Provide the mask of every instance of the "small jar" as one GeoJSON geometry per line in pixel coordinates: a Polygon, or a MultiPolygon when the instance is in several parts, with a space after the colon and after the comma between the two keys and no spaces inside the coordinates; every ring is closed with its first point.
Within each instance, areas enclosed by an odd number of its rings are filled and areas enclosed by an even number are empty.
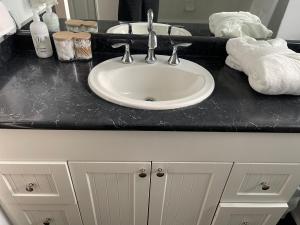
{"type": "Polygon", "coordinates": [[[59,61],[70,61],[74,59],[75,57],[74,40],[73,42],[74,33],[65,31],[61,32],[58,32],[53,34],[53,37],[57,53],[59,61]]]}
{"type": "Polygon", "coordinates": [[[98,26],[97,21],[83,21],[82,26],[82,31],[85,32],[94,33],[98,33],[98,26]]]}
{"type": "Polygon", "coordinates": [[[72,19],[65,21],[65,24],[68,31],[73,32],[79,32],[81,31],[82,21],[83,20],[77,20],[72,19]]]}
{"type": "Polygon", "coordinates": [[[92,58],[91,39],[91,34],[89,33],[81,32],[79,33],[74,34],[74,35],[75,55],[76,59],[84,60],[88,60],[92,58]]]}

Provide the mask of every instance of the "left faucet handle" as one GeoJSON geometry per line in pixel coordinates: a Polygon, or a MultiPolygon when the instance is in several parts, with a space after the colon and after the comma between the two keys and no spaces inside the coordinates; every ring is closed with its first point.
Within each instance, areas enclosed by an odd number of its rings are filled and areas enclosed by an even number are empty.
{"type": "Polygon", "coordinates": [[[134,62],[134,61],[131,55],[130,50],[130,44],[128,43],[115,43],[117,44],[113,44],[112,47],[115,48],[119,48],[123,46],[125,46],[125,52],[121,60],[122,62],[122,63],[126,64],[130,64],[134,62]]]}

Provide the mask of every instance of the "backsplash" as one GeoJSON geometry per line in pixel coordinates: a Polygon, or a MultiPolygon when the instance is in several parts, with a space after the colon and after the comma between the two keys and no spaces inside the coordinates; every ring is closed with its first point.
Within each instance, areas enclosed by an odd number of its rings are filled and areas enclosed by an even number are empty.
{"type": "Polygon", "coordinates": [[[3,66],[7,61],[11,59],[11,58],[14,54],[14,36],[10,36],[5,39],[5,40],[0,43],[0,67],[4,67],[3,66]]]}

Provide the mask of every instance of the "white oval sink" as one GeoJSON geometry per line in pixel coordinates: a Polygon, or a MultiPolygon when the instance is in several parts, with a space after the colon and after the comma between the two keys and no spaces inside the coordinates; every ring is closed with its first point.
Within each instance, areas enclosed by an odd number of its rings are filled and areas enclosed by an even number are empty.
{"type": "Polygon", "coordinates": [[[157,63],[153,64],[145,64],[145,55],[133,55],[135,62],[132,64],[123,64],[120,57],[108,60],[94,67],[88,78],[89,85],[93,92],[105,100],[124,106],[141,109],[160,110],[174,109],[193,105],[199,103],[211,95],[214,88],[214,80],[211,74],[204,68],[197,64],[187,60],[181,59],[181,63],[176,66],[170,66],[167,62],[169,56],[157,55],[157,63]]]}
{"type": "MultiPolygon", "coordinates": [[[[145,22],[139,22],[135,23],[131,23],[132,27],[132,33],[135,34],[141,34],[145,35],[148,34],[147,23],[145,22]]],[[[153,25],[153,29],[156,33],[158,35],[168,35],[169,24],[154,23],[153,25]]],[[[110,28],[107,31],[107,33],[122,34],[128,34],[128,25],[126,24],[121,24],[110,28]]],[[[192,34],[190,32],[183,28],[173,27],[171,33],[171,35],[176,36],[192,36],[192,34]]]]}

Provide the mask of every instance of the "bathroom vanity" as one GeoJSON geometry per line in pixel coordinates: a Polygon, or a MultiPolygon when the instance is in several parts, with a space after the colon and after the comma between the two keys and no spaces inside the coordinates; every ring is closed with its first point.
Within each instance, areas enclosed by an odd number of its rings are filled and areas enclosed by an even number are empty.
{"type": "MultiPolygon", "coordinates": [[[[199,104],[186,108],[162,111],[141,110],[119,106],[99,98],[88,87],[87,78],[93,67],[107,59],[122,55],[122,50],[103,51],[102,39],[106,37],[100,36],[94,42],[95,46],[102,49],[91,62],[60,63],[54,58],[40,60],[25,46],[0,68],[1,103],[0,120],[0,197],[1,205],[14,225],[114,225],[118,224],[133,225],[183,224],[194,225],[275,225],[288,208],[287,203],[300,183],[300,136],[299,107],[300,98],[291,96],[263,96],[252,90],[243,74],[224,66],[224,51],[226,40],[213,38],[193,40],[193,48],[183,51],[181,56],[205,67],[214,77],[216,88],[208,99],[199,104]]],[[[14,36],[16,43],[30,41],[27,36],[14,36]]],[[[133,54],[143,54],[139,49],[134,49],[133,54]]],[[[162,50],[161,54],[170,55],[169,51],[162,50]]],[[[299,45],[289,43],[293,48],[299,45]]]]}
{"type": "Polygon", "coordinates": [[[288,207],[287,203],[299,184],[300,167],[298,146],[299,142],[299,134],[241,133],[177,132],[113,131],[26,130],[2,129],[0,133],[1,155],[0,169],[1,173],[0,188],[2,206],[14,224],[121,224],[182,224],[260,224],[275,225],[288,207]]]}

